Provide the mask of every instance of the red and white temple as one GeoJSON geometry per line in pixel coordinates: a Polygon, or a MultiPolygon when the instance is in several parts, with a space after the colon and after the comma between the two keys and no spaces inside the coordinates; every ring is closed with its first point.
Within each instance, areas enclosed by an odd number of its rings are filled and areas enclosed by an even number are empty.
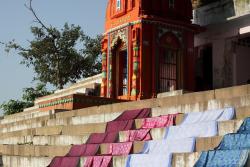
{"type": "Polygon", "coordinates": [[[153,0],[109,0],[107,5],[105,29],[104,38],[102,42],[102,68],[103,74],[101,90],[101,96],[111,98],[129,100],[135,100],[156,97],[157,93],[167,92],[172,90],[183,89],[190,91],[195,91],[195,79],[194,34],[201,28],[191,23],[192,15],[192,5],[190,0],[184,0],[180,1],[174,0],[163,0],[159,1],[153,0]]]}

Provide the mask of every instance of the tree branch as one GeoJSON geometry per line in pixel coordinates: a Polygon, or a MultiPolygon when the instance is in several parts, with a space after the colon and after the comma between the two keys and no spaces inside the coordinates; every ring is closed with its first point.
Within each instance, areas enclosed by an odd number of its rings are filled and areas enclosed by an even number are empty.
{"type": "Polygon", "coordinates": [[[36,20],[33,21],[36,22],[41,25],[44,29],[46,29],[49,34],[55,39],[57,36],[55,34],[51,33],[50,29],[41,21],[41,18],[40,20],[36,13],[34,9],[33,8],[32,4],[33,0],[29,0],[29,5],[25,4],[24,4],[27,9],[32,13],[36,20]]]}
{"type": "Polygon", "coordinates": [[[31,11],[34,16],[36,20],[36,22],[37,22],[44,28],[48,31],[49,30],[41,20],[39,19],[32,6],[32,1],[34,0],[29,0],[29,5],[25,4],[25,7],[29,10],[31,11]]]}

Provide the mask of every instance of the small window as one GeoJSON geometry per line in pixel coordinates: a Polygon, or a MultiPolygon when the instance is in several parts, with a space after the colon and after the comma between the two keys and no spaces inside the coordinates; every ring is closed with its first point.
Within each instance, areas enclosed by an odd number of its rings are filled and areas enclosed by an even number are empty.
{"type": "Polygon", "coordinates": [[[116,0],[116,9],[117,11],[121,9],[121,0],[116,0]]]}
{"type": "Polygon", "coordinates": [[[173,9],[175,5],[175,0],[169,0],[169,8],[172,8],[173,9]]]}

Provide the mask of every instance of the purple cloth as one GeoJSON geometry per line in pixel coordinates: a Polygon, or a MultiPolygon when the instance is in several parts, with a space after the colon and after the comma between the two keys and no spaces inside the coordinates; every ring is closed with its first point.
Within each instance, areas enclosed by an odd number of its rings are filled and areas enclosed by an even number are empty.
{"type": "Polygon", "coordinates": [[[91,157],[88,157],[83,167],[110,167],[112,162],[112,156],[95,156],[91,157]]]}
{"type": "Polygon", "coordinates": [[[99,148],[99,144],[84,144],[82,145],[73,145],[70,150],[68,154],[65,156],[69,157],[73,157],[88,156],[92,156],[96,155],[97,152],[99,148]]]}
{"type": "Polygon", "coordinates": [[[136,121],[132,120],[128,120],[130,121],[112,121],[107,123],[106,130],[107,133],[114,132],[124,131],[133,129],[134,127],[134,122],[136,121]]]}
{"type": "Polygon", "coordinates": [[[52,162],[47,166],[49,167],[77,167],[79,163],[80,157],[57,157],[53,158],[52,162]]]}
{"type": "Polygon", "coordinates": [[[109,143],[115,143],[117,140],[118,136],[118,132],[111,132],[109,133],[95,133],[91,134],[86,143],[89,144],[94,144],[109,143]]]}
{"type": "Polygon", "coordinates": [[[142,118],[146,118],[150,116],[151,112],[151,108],[146,108],[142,109],[132,110],[127,110],[123,112],[120,116],[119,116],[113,121],[124,121],[138,119],[142,118]]]}

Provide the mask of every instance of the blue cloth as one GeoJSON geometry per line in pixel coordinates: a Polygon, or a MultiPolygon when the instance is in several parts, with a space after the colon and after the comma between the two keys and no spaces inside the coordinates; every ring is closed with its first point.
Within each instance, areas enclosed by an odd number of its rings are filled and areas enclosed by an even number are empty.
{"type": "Polygon", "coordinates": [[[202,153],[199,159],[194,166],[195,167],[244,167],[247,161],[249,153],[249,150],[218,150],[214,151],[202,152],[202,153]]]}
{"type": "Polygon", "coordinates": [[[237,132],[238,133],[250,133],[250,117],[248,118],[246,118],[241,126],[237,132]]]}
{"type": "Polygon", "coordinates": [[[220,144],[217,149],[220,150],[225,150],[242,149],[250,149],[250,134],[228,134],[224,136],[220,144]]]}

